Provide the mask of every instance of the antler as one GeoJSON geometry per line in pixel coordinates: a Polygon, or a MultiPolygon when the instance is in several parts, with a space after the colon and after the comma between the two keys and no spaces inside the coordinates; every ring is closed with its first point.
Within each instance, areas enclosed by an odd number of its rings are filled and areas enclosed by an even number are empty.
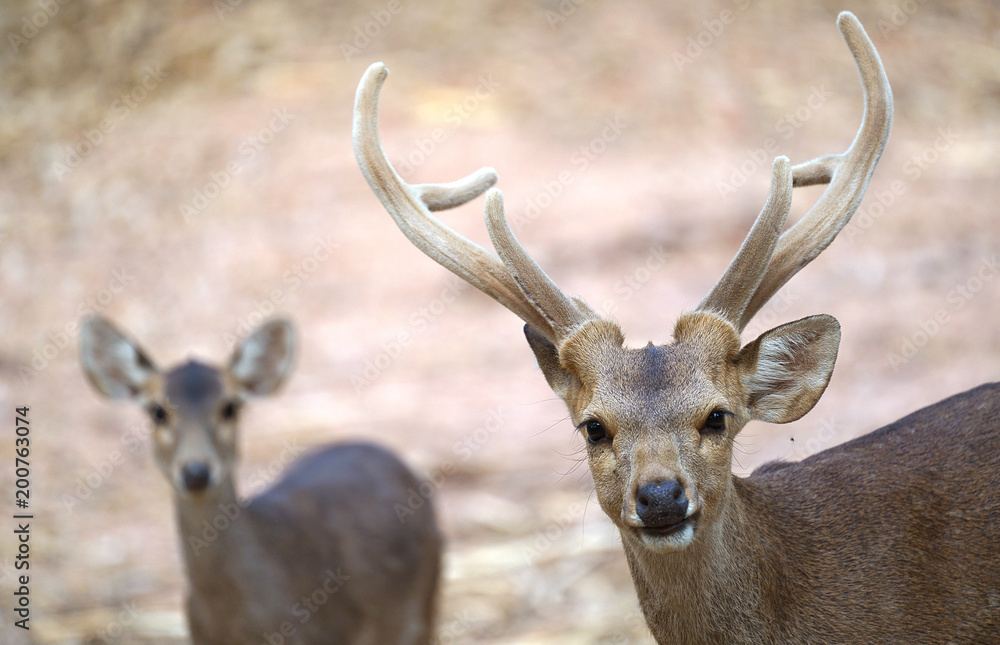
{"type": "Polygon", "coordinates": [[[388,72],[381,62],[368,67],[359,85],[356,97],[353,130],[355,154],[362,172],[370,186],[406,237],[424,253],[511,311],[555,344],[580,325],[597,316],[586,305],[565,295],[539,267],[515,238],[505,218],[501,193],[494,189],[486,195],[486,216],[491,238],[500,258],[446,226],[430,212],[460,205],[480,195],[496,182],[497,176],[493,168],[484,168],[460,180],[447,184],[410,185],[402,180],[387,159],[378,133],[378,96],[388,72]]]}
{"type": "MultiPolygon", "coordinates": [[[[859,69],[864,92],[865,111],[859,131],[846,153],[820,157],[790,168],[787,157],[778,157],[773,164],[771,191],[762,212],[724,274],[697,308],[717,312],[740,330],[783,284],[827,247],[857,209],[887,141],[892,119],[892,95],[879,56],[858,20],[850,12],[842,12],[837,22],[859,69]],[[826,183],[830,185],[812,208],[788,232],[780,233],[790,209],[792,187],[826,183]]],[[[488,190],[498,179],[492,168],[484,168],[461,180],[448,184],[409,185],[398,176],[386,157],[378,134],[378,96],[388,72],[382,63],[375,63],[365,72],[356,95],[354,122],[354,144],[357,161],[368,183],[405,235],[424,253],[506,307],[557,345],[582,325],[600,317],[580,299],[567,297],[536,263],[514,236],[504,215],[501,192],[491,189],[486,198],[486,222],[498,257],[444,225],[430,212],[459,206],[488,190]]]]}
{"type": "Polygon", "coordinates": [[[857,18],[849,12],[842,12],[838,18],[838,26],[855,60],[861,79],[864,97],[864,113],[858,133],[846,152],[817,158],[791,167],[791,187],[829,183],[828,188],[803,217],[779,238],[778,234],[790,207],[790,190],[785,172],[779,166],[787,167],[780,157],[775,161],[770,194],[767,203],[740,249],[719,281],[697,308],[715,311],[742,330],[763,305],[794,275],[823,251],[847,223],[859,206],[876,165],[887,143],[892,121],[892,95],[885,72],[877,52],[857,18]]]}

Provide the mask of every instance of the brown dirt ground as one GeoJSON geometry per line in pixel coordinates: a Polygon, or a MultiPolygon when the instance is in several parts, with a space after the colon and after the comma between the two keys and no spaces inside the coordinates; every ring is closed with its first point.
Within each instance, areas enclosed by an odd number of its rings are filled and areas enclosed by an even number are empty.
{"type": "MultiPolygon", "coordinates": [[[[859,122],[861,98],[856,73],[833,21],[840,9],[855,9],[881,52],[895,93],[893,136],[855,221],[825,254],[792,281],[747,333],[821,311],[837,316],[845,329],[837,369],[823,400],[799,423],[747,426],[733,468],[741,474],[773,458],[796,459],[875,428],[921,406],[1000,374],[1000,282],[997,273],[1000,146],[1000,14],[994,2],[704,2],[392,3],[78,1],[43,20],[37,0],[19,0],[0,8],[0,407],[4,413],[1,516],[9,517],[14,406],[32,407],[31,633],[12,629],[13,520],[0,520],[1,641],[8,643],[184,643],[183,586],[168,487],[152,465],[142,413],[99,401],[80,375],[72,326],[91,307],[131,330],[162,365],[192,353],[221,362],[234,335],[272,310],[295,319],[303,341],[296,374],[280,396],[253,404],[244,421],[242,482],[268,476],[287,441],[310,445],[358,436],[384,442],[426,475],[444,472],[435,499],[449,544],[440,625],[442,643],[649,643],[615,531],[596,503],[579,438],[539,374],[515,317],[426,259],[400,235],[356,169],[349,138],[355,84],[370,61],[383,60],[392,71],[383,94],[382,134],[390,156],[413,181],[449,181],[485,164],[495,166],[519,235],[559,284],[620,319],[633,344],[669,339],[671,321],[705,293],[740,243],[766,195],[770,159],[756,160],[769,137],[795,162],[847,148],[859,122]],[[218,195],[184,221],[199,192],[218,195]],[[129,106],[119,97],[146,94],[129,106]]],[[[478,201],[444,217],[476,240],[486,242],[478,201]]],[[[803,212],[819,191],[798,191],[792,216],[803,212]]]]}

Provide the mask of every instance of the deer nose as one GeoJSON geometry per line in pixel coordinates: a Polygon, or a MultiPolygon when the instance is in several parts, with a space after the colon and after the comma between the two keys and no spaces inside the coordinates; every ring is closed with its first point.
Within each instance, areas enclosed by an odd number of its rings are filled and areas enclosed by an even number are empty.
{"type": "Polygon", "coordinates": [[[648,528],[666,527],[677,523],[685,519],[689,504],[682,485],[677,481],[670,479],[650,483],[643,486],[638,490],[636,498],[636,514],[648,528]]]}
{"type": "Polygon", "coordinates": [[[205,490],[208,486],[211,476],[211,472],[207,462],[199,461],[194,462],[189,462],[184,465],[181,472],[182,481],[186,489],[192,492],[200,492],[205,490]]]}

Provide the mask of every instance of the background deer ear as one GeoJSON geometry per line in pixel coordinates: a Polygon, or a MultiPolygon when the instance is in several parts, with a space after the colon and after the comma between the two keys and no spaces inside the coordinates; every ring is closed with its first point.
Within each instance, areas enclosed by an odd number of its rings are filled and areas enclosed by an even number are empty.
{"type": "Polygon", "coordinates": [[[126,336],[105,319],[98,317],[85,319],[81,326],[79,338],[80,358],[85,373],[96,389],[110,399],[139,399],[148,382],[158,371],[136,342],[126,336]]]}
{"type": "Polygon", "coordinates": [[[295,333],[291,323],[282,319],[277,319],[264,323],[237,347],[230,361],[229,370],[230,374],[246,393],[259,396],[270,394],[280,386],[291,371],[294,357],[295,333]]]}
{"type": "Polygon", "coordinates": [[[737,360],[744,375],[744,383],[748,392],[748,406],[751,418],[773,423],[785,423],[797,420],[812,408],[826,389],[834,367],[840,340],[840,325],[833,317],[826,315],[808,317],[771,329],[743,348],[737,360]]]}
{"type": "Polygon", "coordinates": [[[524,325],[524,332],[529,345],[534,353],[538,364],[552,390],[561,398],[565,400],[569,393],[575,378],[569,371],[562,367],[556,346],[530,325],[524,325]]]}

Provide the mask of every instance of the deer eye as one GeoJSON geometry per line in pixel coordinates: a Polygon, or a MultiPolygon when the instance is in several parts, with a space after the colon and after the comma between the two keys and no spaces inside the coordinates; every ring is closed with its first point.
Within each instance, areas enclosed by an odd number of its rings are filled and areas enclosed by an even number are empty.
{"type": "Polygon", "coordinates": [[[230,421],[235,419],[239,410],[239,405],[234,401],[228,401],[222,408],[220,413],[223,420],[230,421]]]}
{"type": "Polygon", "coordinates": [[[583,424],[589,443],[597,443],[609,438],[603,425],[598,420],[589,420],[583,424]]]}
{"type": "Polygon", "coordinates": [[[153,421],[157,425],[162,425],[166,424],[169,415],[165,409],[160,404],[152,403],[147,409],[153,421]]]}
{"type": "Polygon", "coordinates": [[[701,429],[701,433],[712,433],[721,432],[726,429],[726,415],[731,413],[721,409],[715,409],[708,415],[701,429]]]}

